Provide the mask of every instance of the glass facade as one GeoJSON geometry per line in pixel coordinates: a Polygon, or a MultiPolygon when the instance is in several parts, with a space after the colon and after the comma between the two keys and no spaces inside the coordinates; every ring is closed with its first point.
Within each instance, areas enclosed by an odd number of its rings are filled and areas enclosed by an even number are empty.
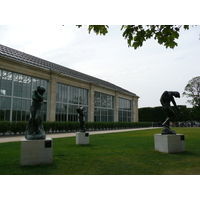
{"type": "Polygon", "coordinates": [[[56,89],[56,121],[78,121],[78,115],[76,111],[76,108],[80,106],[83,106],[84,108],[85,120],[88,121],[88,90],[86,89],[81,88],[64,84],[58,83],[57,82],[56,89]]]}
{"type": "Polygon", "coordinates": [[[101,122],[113,122],[114,120],[114,97],[110,95],[105,94],[97,92],[95,92],[94,95],[94,121],[101,122]]]}
{"type": "Polygon", "coordinates": [[[121,98],[119,98],[118,113],[118,121],[121,122],[131,122],[132,120],[132,109],[131,102],[133,101],[121,98]]]}
{"type": "Polygon", "coordinates": [[[11,98],[7,97],[0,96],[0,121],[8,121],[10,120],[10,116],[11,102],[11,98]]]}
{"type": "Polygon", "coordinates": [[[48,81],[43,79],[36,78],[18,73],[16,73],[0,69],[0,121],[28,121],[28,120],[30,116],[30,108],[32,100],[32,91],[38,87],[36,86],[44,86],[46,90],[45,97],[42,108],[42,112],[41,113],[44,121],[46,120],[47,116],[47,101],[48,85],[48,81]]]}
{"type": "MultiPolygon", "coordinates": [[[[38,78],[22,74],[0,69],[0,121],[28,121],[30,114],[30,108],[32,100],[32,91],[38,87],[36,86],[44,86],[46,90],[42,108],[42,116],[44,121],[48,120],[47,99],[48,94],[49,84],[48,80],[38,78]]],[[[88,115],[89,91],[86,89],[60,83],[56,83],[56,114],[51,110],[54,116],[56,121],[78,121],[78,115],[75,109],[79,106],[83,106],[85,114],[85,120],[88,121],[88,115]]],[[[98,92],[94,92],[94,107],[90,110],[94,109],[94,122],[114,122],[115,110],[115,97],[107,94],[98,92]]],[[[132,101],[124,98],[118,98],[118,122],[129,122],[133,121],[132,105],[132,101]]]]}

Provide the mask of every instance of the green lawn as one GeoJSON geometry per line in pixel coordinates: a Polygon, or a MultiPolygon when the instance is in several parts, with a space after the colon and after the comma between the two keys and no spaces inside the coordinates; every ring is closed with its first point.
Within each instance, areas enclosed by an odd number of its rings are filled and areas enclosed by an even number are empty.
{"type": "Polygon", "coordinates": [[[53,139],[53,163],[48,165],[26,166],[20,166],[20,142],[0,143],[0,175],[23,175],[21,174],[33,175],[102,175],[179,175],[200,174],[200,128],[173,128],[176,132],[185,135],[186,148],[186,152],[170,154],[161,153],[161,152],[154,151],[154,134],[160,133],[160,129],[156,129],[117,133],[113,133],[97,135],[90,135],[90,144],[85,146],[80,146],[75,144],[75,137],[53,139]]]}

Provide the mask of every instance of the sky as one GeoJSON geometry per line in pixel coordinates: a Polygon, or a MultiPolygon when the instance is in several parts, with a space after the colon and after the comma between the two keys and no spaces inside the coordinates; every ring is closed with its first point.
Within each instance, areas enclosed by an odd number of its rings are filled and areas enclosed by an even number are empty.
{"type": "Polygon", "coordinates": [[[74,25],[43,25],[34,25],[0,25],[0,43],[4,45],[61,65],[78,71],[104,80],[110,82],[134,93],[140,97],[138,103],[138,108],[147,107],[152,107],[161,106],[159,101],[160,97],[165,90],[172,91],[178,91],[181,95],[180,99],[175,99],[178,105],[184,105],[191,107],[187,102],[188,98],[182,96],[185,87],[190,79],[200,75],[200,26],[191,26],[189,30],[182,30],[177,41],[178,46],[173,49],[166,48],[162,45],[158,44],[156,40],[151,39],[143,43],[143,46],[136,50],[132,47],[128,47],[127,41],[122,36],[121,25],[109,25],[108,34],[104,36],[96,34],[92,32],[89,34],[87,30],[88,26],[84,26],[80,28],[74,25]]]}

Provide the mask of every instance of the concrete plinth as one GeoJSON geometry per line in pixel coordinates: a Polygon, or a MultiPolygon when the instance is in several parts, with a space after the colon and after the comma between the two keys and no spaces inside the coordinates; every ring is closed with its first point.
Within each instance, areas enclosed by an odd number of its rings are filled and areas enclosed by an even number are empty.
{"type": "Polygon", "coordinates": [[[45,138],[47,139],[36,140],[32,140],[22,139],[21,142],[21,147],[20,164],[23,166],[28,165],[47,164],[51,164],[52,162],[53,144],[53,142],[51,138],[45,138]]]}
{"type": "Polygon", "coordinates": [[[155,150],[166,153],[173,153],[184,152],[185,150],[185,139],[183,134],[168,134],[170,135],[155,134],[154,137],[154,144],[155,150]]]}
{"type": "Polygon", "coordinates": [[[89,144],[89,133],[83,132],[77,132],[76,135],[76,144],[81,145],[85,145],[89,144]]]}

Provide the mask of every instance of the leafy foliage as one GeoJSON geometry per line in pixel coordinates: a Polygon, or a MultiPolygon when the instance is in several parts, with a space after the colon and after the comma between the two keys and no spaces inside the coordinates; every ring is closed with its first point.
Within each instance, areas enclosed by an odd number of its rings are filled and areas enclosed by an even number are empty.
{"type": "Polygon", "coordinates": [[[193,99],[186,101],[189,103],[195,107],[196,107],[200,108],[200,76],[196,77],[190,80],[186,86],[185,87],[185,91],[182,93],[187,97],[191,98],[193,99]]]}
{"type": "MultiPolygon", "coordinates": [[[[142,46],[144,41],[153,37],[154,39],[158,41],[159,44],[163,44],[166,48],[171,47],[169,48],[173,48],[178,45],[177,44],[174,40],[179,38],[179,34],[180,28],[183,26],[167,25],[149,25],[145,26],[139,25],[140,26],[130,25],[123,25],[121,29],[122,31],[124,28],[123,36],[126,40],[127,38],[128,45],[135,48],[136,49],[141,46],[142,46]]],[[[184,26],[185,29],[189,29],[189,26],[184,26]]]]}
{"type": "MultiPolygon", "coordinates": [[[[142,46],[145,41],[153,37],[159,44],[163,45],[167,48],[171,48],[173,49],[176,45],[177,47],[177,42],[174,40],[179,38],[179,33],[181,29],[182,28],[186,30],[190,29],[189,28],[189,25],[182,25],[184,26],[178,25],[145,25],[147,26],[141,25],[122,25],[121,30],[123,30],[123,34],[122,35],[127,41],[129,47],[134,47],[134,49],[136,49],[142,46]]],[[[99,34],[106,35],[108,32],[109,25],[89,25],[88,28],[89,34],[93,30],[97,35],[99,34]]],[[[78,25],[79,29],[82,25],[78,25]]]]}

